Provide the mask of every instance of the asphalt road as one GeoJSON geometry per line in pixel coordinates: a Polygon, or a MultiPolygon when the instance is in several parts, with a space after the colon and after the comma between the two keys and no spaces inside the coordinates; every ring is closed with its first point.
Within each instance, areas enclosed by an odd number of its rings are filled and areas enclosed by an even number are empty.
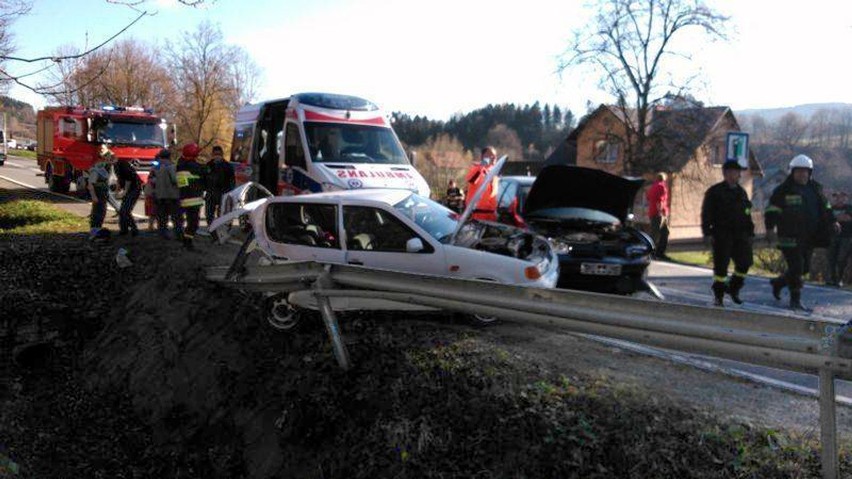
{"type": "MultiPolygon", "coordinates": [[[[590,339],[614,345],[620,348],[665,359],[705,370],[716,371],[814,397],[818,394],[817,376],[791,372],[720,359],[652,348],[629,342],[596,337],[590,339]]],[[[803,302],[814,310],[810,315],[796,314],[785,308],[788,299],[785,294],[781,301],[776,301],[771,294],[771,290],[767,278],[749,277],[741,295],[746,302],[740,307],[726,301],[726,307],[781,314],[805,319],[809,317],[823,317],[852,321],[852,292],[818,285],[806,285],[803,292],[803,302]]],[[[649,271],[650,278],[666,296],[666,301],[707,306],[713,304],[710,289],[712,274],[711,269],[665,262],[653,262],[649,271]]],[[[5,166],[0,167],[0,179],[8,180],[19,186],[47,191],[46,185],[34,160],[9,157],[5,166]]],[[[838,402],[852,406],[852,382],[837,381],[838,402]]],[[[67,203],[66,207],[82,215],[88,215],[90,204],[74,197],[73,186],[71,196],[65,196],[67,203]]],[[[144,214],[143,202],[139,201],[133,213],[142,218],[144,214]]]]}

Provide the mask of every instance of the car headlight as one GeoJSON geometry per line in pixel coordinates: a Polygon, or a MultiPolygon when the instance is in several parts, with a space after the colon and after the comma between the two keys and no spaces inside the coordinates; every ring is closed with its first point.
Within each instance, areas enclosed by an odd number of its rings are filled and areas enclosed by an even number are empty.
{"type": "Polygon", "coordinates": [[[646,255],[650,253],[650,248],[646,245],[631,245],[626,247],[625,252],[628,257],[634,257],[646,255]]]}
{"type": "Polygon", "coordinates": [[[556,254],[570,254],[573,247],[567,243],[561,241],[551,240],[552,248],[556,254]]]}

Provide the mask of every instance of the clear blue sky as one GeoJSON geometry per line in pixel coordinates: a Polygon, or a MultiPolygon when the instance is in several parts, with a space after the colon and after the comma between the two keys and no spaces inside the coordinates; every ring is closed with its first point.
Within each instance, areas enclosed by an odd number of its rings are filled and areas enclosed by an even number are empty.
{"type": "MultiPolygon", "coordinates": [[[[182,6],[171,0],[149,0],[142,8],[158,12],[135,25],[124,35],[159,43],[174,38],[206,19],[220,25],[228,42],[244,46],[264,72],[259,99],[285,96],[300,91],[326,91],[355,94],[372,99],[385,108],[442,119],[493,103],[530,103],[536,100],[571,108],[578,115],[584,113],[587,100],[595,104],[610,100],[593,78],[579,71],[556,75],[557,57],[565,49],[572,30],[590,19],[580,1],[529,0],[521,3],[472,0],[432,0],[428,2],[377,0],[220,0],[201,10],[182,6]]],[[[786,0],[713,0],[709,3],[732,17],[728,27],[733,34],[730,42],[709,44],[686,38],[686,48],[696,52],[692,66],[702,69],[702,81],[696,84],[696,97],[710,104],[728,105],[736,109],[790,106],[803,103],[852,102],[845,49],[852,44],[852,2],[841,0],[815,0],[805,3],[786,0]]],[[[110,36],[136,16],[133,10],[101,0],[36,0],[32,13],[13,26],[19,56],[39,56],[52,53],[61,45],[91,46],[110,36]]],[[[11,96],[39,105],[44,101],[16,87],[11,96]]],[[[25,72],[27,67],[17,67],[15,73],[25,72]]]]}

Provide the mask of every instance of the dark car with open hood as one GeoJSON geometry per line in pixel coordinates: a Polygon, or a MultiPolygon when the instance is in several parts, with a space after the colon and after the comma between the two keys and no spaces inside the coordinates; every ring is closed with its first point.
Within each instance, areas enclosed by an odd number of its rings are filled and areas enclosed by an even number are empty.
{"type": "Polygon", "coordinates": [[[642,179],[620,177],[600,170],[564,165],[551,165],[543,169],[537,177],[511,176],[501,177],[498,195],[498,220],[504,223],[528,228],[548,238],[559,256],[560,272],[557,287],[618,294],[630,294],[640,291],[646,291],[662,300],[662,295],[656,287],[647,280],[647,271],[654,248],[652,238],[631,225],[631,211],[635,196],[644,183],[642,179]]]}

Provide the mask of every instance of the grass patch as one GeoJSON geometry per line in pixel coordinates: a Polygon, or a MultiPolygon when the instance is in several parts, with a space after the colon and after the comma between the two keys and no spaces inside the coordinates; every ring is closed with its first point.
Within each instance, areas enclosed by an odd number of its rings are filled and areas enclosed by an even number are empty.
{"type": "MultiPolygon", "coordinates": [[[[753,258],[754,262],[752,266],[749,270],[749,274],[764,277],[775,277],[786,268],[783,257],[781,253],[777,248],[771,247],[755,247],[753,250],[753,258]]],[[[667,252],[667,255],[676,262],[686,264],[712,268],[713,264],[712,253],[708,250],[700,250],[696,251],[689,251],[667,252]]],[[[733,261],[728,269],[733,271],[733,261]]]]}
{"type": "Polygon", "coordinates": [[[24,150],[10,149],[7,154],[10,157],[19,157],[33,160],[37,159],[37,155],[35,151],[24,150]]]}
{"type": "Polygon", "coordinates": [[[675,261],[681,263],[702,266],[712,266],[712,258],[709,251],[703,250],[698,251],[689,251],[667,252],[667,255],[675,261]]]}
{"type": "Polygon", "coordinates": [[[0,204],[0,234],[40,234],[85,232],[88,228],[88,220],[62,210],[46,202],[31,200],[17,200],[0,204]]]}

